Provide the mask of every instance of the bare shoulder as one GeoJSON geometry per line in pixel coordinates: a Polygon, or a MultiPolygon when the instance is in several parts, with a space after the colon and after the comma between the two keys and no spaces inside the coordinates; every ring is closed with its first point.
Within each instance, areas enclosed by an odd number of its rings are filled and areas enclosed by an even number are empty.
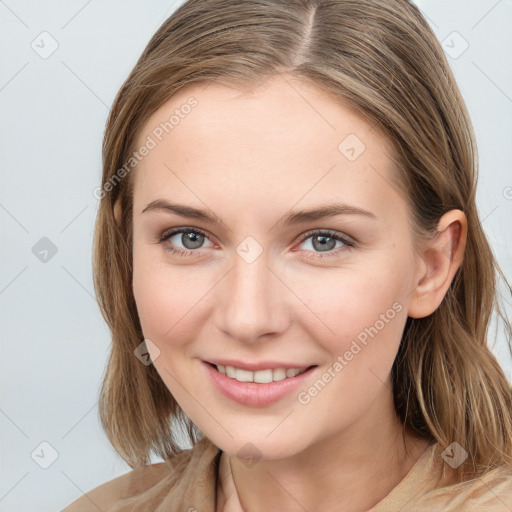
{"type": "Polygon", "coordinates": [[[106,512],[112,508],[121,499],[136,495],[146,490],[168,476],[170,471],[171,467],[168,463],[161,462],[158,463],[134,469],[99,486],[91,490],[80,497],[65,508],[61,512],[89,512],[92,510],[101,510],[106,512]]]}

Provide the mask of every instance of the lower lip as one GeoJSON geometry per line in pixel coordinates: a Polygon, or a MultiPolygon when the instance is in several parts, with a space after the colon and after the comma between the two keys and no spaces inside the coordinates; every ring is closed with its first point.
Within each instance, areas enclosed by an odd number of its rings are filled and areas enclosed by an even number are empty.
{"type": "Polygon", "coordinates": [[[263,407],[276,402],[296,390],[307,380],[317,367],[312,367],[297,376],[279,381],[268,383],[241,382],[235,379],[230,378],[224,375],[208,363],[202,361],[215,387],[224,395],[232,400],[244,405],[255,407],[263,407]]]}

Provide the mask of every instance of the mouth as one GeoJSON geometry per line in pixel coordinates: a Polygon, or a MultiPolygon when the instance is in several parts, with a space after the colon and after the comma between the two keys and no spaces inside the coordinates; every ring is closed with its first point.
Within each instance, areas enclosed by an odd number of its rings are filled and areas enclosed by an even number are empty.
{"type": "Polygon", "coordinates": [[[250,383],[268,384],[294,378],[309,370],[318,366],[319,365],[313,365],[301,368],[280,368],[266,369],[255,371],[251,371],[230,366],[211,363],[207,361],[207,364],[226,377],[235,380],[239,382],[250,383]]]}
{"type": "Polygon", "coordinates": [[[206,370],[208,376],[215,389],[230,400],[246,406],[258,408],[268,406],[288,397],[300,387],[305,386],[314,379],[317,372],[318,364],[300,368],[276,368],[260,370],[254,372],[242,369],[214,364],[210,362],[202,361],[203,366],[206,370]],[[274,381],[274,371],[276,376],[274,381]],[[288,371],[290,376],[287,376],[288,371]]]}

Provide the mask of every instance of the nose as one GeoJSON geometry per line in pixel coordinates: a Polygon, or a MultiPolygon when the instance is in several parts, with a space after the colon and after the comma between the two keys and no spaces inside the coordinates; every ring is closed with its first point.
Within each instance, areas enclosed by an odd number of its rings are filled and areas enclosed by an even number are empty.
{"type": "Polygon", "coordinates": [[[266,335],[275,336],[287,330],[291,317],[291,311],[286,302],[291,293],[269,263],[264,253],[254,261],[249,263],[242,258],[236,255],[233,269],[228,273],[221,288],[216,307],[216,323],[219,330],[239,341],[246,343],[251,343],[266,335]]]}

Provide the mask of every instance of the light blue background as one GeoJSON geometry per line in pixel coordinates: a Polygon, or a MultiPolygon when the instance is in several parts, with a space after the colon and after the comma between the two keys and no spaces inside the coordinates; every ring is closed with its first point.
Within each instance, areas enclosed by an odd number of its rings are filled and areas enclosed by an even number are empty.
{"type": "MultiPolygon", "coordinates": [[[[129,0],[49,1],[0,1],[0,45],[1,51],[0,88],[0,169],[1,175],[0,206],[1,250],[0,287],[1,342],[0,395],[0,512],[56,511],[61,509],[87,491],[131,469],[114,453],[102,431],[97,416],[97,397],[109,345],[109,334],[95,301],[91,273],[91,250],[93,229],[98,203],[92,192],[100,183],[102,134],[108,110],[120,86],[156,29],[182,2],[129,0]],[[58,42],[58,49],[46,59],[41,58],[30,45],[45,30],[58,42]],[[45,441],[58,452],[58,457],[48,469],[42,469],[30,456],[45,441]],[[43,237],[49,237],[58,251],[46,264],[36,258],[31,249],[43,237]]],[[[512,46],[512,2],[508,0],[424,0],[419,4],[440,40],[448,39],[454,53],[462,50],[463,39],[449,34],[456,30],[470,47],[456,59],[449,58],[472,118],[479,146],[481,174],[477,199],[485,230],[507,277],[512,281],[512,200],[505,197],[512,184],[512,69],[510,53],[512,46]]],[[[507,375],[512,381],[512,364],[501,333],[495,351],[507,375]]],[[[45,49],[51,48],[51,39],[46,36],[45,49]]],[[[51,449],[43,446],[47,457],[51,449]]]]}

